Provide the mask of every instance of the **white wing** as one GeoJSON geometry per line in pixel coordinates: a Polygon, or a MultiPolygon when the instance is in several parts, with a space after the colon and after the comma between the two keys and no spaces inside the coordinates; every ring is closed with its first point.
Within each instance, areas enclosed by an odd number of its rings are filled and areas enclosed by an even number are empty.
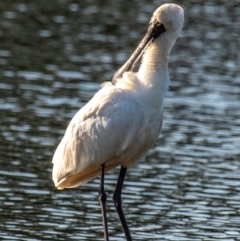
{"type": "Polygon", "coordinates": [[[147,150],[154,144],[159,134],[162,116],[162,109],[153,114],[143,102],[139,100],[135,92],[118,88],[114,86],[106,85],[75,115],[69,125],[64,136],[55,153],[53,159],[54,166],[53,171],[53,179],[56,186],[65,178],[88,169],[93,166],[99,166],[109,160],[113,160],[117,165],[121,164],[127,167],[131,166],[139,159],[146,155],[147,150]]]}

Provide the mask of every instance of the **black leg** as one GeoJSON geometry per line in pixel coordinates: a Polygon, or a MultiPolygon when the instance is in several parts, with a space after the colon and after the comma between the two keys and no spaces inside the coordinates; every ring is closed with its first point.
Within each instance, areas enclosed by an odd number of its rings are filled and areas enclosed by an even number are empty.
{"type": "Polygon", "coordinates": [[[122,207],[121,193],[124,180],[125,175],[127,168],[121,166],[121,168],[118,181],[117,184],[113,197],[114,204],[119,216],[126,238],[127,241],[132,241],[132,240],[127,223],[123,212],[122,207]]]}
{"type": "Polygon", "coordinates": [[[102,164],[102,172],[100,181],[99,194],[99,200],[101,208],[102,213],[102,217],[104,232],[104,239],[105,241],[109,241],[108,232],[107,219],[106,210],[106,206],[107,194],[105,193],[104,186],[104,172],[105,164],[102,164]]]}

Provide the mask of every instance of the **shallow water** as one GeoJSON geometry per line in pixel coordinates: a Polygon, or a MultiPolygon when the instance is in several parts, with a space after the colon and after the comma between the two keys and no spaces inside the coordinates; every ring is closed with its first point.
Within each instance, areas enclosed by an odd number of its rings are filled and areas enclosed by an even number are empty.
{"type": "MultiPolygon", "coordinates": [[[[135,1],[118,3],[91,1],[84,3],[71,3],[67,1],[52,1],[47,4],[36,0],[26,4],[19,1],[1,1],[0,6],[0,191],[0,240],[103,240],[101,217],[97,194],[99,178],[79,188],[60,191],[56,190],[51,179],[51,157],[71,118],[94,94],[100,87],[101,83],[110,79],[136,46],[144,34],[152,12],[163,2],[159,1],[135,1]]],[[[169,70],[171,78],[170,89],[165,104],[165,113],[161,136],[154,148],[150,151],[146,161],[127,171],[123,194],[124,208],[133,238],[133,240],[223,240],[227,241],[240,240],[240,112],[239,37],[240,10],[238,1],[193,1],[174,1],[185,9],[186,19],[182,35],[175,45],[170,59],[169,70]]],[[[119,170],[115,170],[106,175],[106,189],[109,195],[108,201],[109,229],[111,240],[125,240],[111,199],[119,170]]]]}

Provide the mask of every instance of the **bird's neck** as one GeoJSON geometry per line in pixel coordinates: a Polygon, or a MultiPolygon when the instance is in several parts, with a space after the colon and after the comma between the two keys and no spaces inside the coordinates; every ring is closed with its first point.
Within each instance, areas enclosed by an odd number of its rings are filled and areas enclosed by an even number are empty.
{"type": "Polygon", "coordinates": [[[140,80],[142,83],[150,88],[153,88],[161,92],[163,96],[162,95],[163,99],[168,89],[169,76],[168,75],[168,61],[169,55],[170,53],[169,48],[165,48],[163,47],[164,45],[160,42],[155,42],[149,46],[146,52],[143,57],[141,66],[140,67],[138,72],[138,76],[140,80]]]}
{"type": "Polygon", "coordinates": [[[168,60],[170,53],[170,52],[167,47],[163,46],[166,44],[162,44],[163,40],[162,41],[154,42],[148,47],[144,55],[143,56],[142,63],[140,67],[140,69],[142,68],[146,69],[161,68],[166,68],[168,64],[168,60]]]}

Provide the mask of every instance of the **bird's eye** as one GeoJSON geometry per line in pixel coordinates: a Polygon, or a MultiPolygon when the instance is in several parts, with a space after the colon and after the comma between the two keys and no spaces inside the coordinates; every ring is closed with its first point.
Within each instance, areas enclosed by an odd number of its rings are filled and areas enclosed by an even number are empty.
{"type": "Polygon", "coordinates": [[[156,27],[159,27],[157,28],[161,27],[162,24],[159,22],[157,22],[156,25],[156,27]]]}

